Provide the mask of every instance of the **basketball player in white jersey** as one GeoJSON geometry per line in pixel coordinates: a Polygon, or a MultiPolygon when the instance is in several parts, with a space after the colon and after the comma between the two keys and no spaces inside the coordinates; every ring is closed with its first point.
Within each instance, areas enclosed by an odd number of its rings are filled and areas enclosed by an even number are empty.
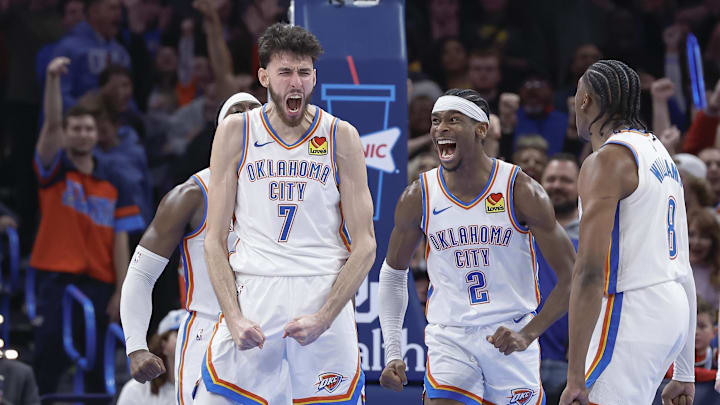
{"type": "Polygon", "coordinates": [[[696,300],[694,283],[689,262],[688,235],[683,188],[677,167],[659,139],[647,132],[639,117],[641,90],[638,74],[621,61],[603,60],[592,64],[578,82],[575,104],[578,133],[592,144],[593,152],[583,163],[578,180],[581,212],[579,247],[573,277],[569,313],[569,358],[568,383],[559,403],[564,405],[593,403],[605,405],[650,404],[669,366],[675,362],[673,379],[663,391],[663,404],[692,404],[694,392],[694,341],[696,322],[696,300]]]}
{"type": "Polygon", "coordinates": [[[399,391],[406,382],[401,339],[401,328],[408,300],[407,285],[408,263],[419,241],[425,236],[427,242],[424,246],[430,283],[426,310],[428,322],[425,333],[428,356],[425,380],[425,404],[435,405],[466,404],[544,404],[540,375],[540,355],[537,337],[566,312],[569,294],[570,274],[575,255],[571,241],[556,220],[551,202],[542,187],[514,165],[487,156],[482,145],[488,130],[488,104],[476,91],[451,89],[436,101],[432,113],[431,135],[439,154],[440,166],[422,174],[419,180],[409,185],[397,203],[394,229],[391,235],[387,256],[380,273],[380,319],[384,341],[386,366],[380,378],[381,386],[399,391]],[[558,275],[558,282],[539,315],[534,313],[540,301],[534,241],[558,275]]]}
{"type": "Polygon", "coordinates": [[[316,37],[301,27],[275,23],[259,39],[259,82],[270,91],[271,101],[259,109],[226,119],[220,126],[212,149],[208,228],[205,246],[211,280],[222,310],[221,318],[214,329],[202,368],[202,379],[194,402],[205,405],[235,403],[280,405],[322,403],[358,404],[363,402],[364,377],[361,370],[352,298],[365,277],[375,257],[372,205],[361,142],[356,129],[308,102],[316,82],[314,61],[322,50],[316,37]],[[226,225],[235,216],[236,222],[233,231],[239,241],[228,259],[226,225]]]}
{"type": "MultiPolygon", "coordinates": [[[[132,258],[123,286],[121,298],[121,316],[132,376],[139,382],[150,381],[166,371],[161,359],[149,352],[146,340],[147,331],[152,311],[152,288],[164,269],[170,256],[179,243],[183,261],[186,292],[185,308],[189,311],[179,330],[175,355],[175,381],[177,404],[192,404],[191,392],[200,374],[200,367],[212,329],[220,310],[207,274],[203,245],[205,234],[205,221],[207,209],[207,188],[210,178],[209,169],[204,169],[167,193],[160,203],[154,219],[145,232],[132,258]],[[186,233],[187,228],[191,228],[192,232],[186,233]]],[[[247,93],[236,93],[225,102],[219,112],[217,123],[230,114],[244,112],[260,106],[259,100],[247,93]]]]}

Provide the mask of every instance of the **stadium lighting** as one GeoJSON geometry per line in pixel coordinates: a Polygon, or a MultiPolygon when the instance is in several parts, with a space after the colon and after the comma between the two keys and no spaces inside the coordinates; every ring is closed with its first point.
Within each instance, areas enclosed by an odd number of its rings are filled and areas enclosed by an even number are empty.
{"type": "Polygon", "coordinates": [[[5,356],[7,359],[14,360],[18,358],[18,352],[15,350],[10,349],[5,351],[5,356]]]}

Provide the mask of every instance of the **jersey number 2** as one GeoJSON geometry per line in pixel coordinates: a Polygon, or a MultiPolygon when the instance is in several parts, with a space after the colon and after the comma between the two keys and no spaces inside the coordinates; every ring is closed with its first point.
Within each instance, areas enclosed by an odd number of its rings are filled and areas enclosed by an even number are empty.
{"type": "Polygon", "coordinates": [[[673,196],[670,196],[668,201],[667,222],[668,241],[669,247],[669,255],[671,259],[675,259],[677,255],[677,239],[675,225],[676,201],[673,196]]]}
{"type": "Polygon", "coordinates": [[[287,242],[289,237],[292,226],[297,209],[297,205],[291,204],[285,205],[278,205],[278,217],[285,217],[282,227],[278,242],[287,242]]]}
{"type": "Polygon", "coordinates": [[[466,283],[472,283],[468,288],[469,296],[471,305],[481,304],[489,302],[489,292],[485,289],[486,283],[484,273],[478,271],[474,271],[466,274],[465,279],[466,283]]]}

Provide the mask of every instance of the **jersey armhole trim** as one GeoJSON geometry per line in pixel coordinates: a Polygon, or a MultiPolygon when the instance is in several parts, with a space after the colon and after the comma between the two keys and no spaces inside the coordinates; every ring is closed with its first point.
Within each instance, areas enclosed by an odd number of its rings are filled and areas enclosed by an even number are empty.
{"type": "Polygon", "coordinates": [[[606,145],[610,144],[614,144],[623,146],[629,149],[632,153],[634,157],[636,165],[639,171],[639,160],[638,155],[636,151],[632,145],[624,141],[618,140],[610,140],[603,144],[603,148],[606,145]]]}
{"type": "Polygon", "coordinates": [[[339,169],[338,169],[335,156],[336,134],[339,119],[333,118],[331,123],[330,146],[330,152],[331,166],[337,187],[340,183],[339,169]]]}
{"type": "Polygon", "coordinates": [[[516,230],[522,233],[527,233],[530,231],[528,227],[521,225],[517,218],[515,214],[514,205],[514,185],[517,175],[520,170],[519,166],[512,166],[511,173],[509,177],[507,188],[507,194],[508,208],[507,210],[509,218],[512,224],[516,230]]]}
{"type": "Polygon", "coordinates": [[[200,188],[203,195],[204,204],[203,207],[203,215],[201,223],[194,229],[190,232],[184,235],[183,239],[190,239],[195,237],[203,231],[206,225],[207,214],[208,200],[208,195],[207,188],[205,184],[201,178],[196,174],[191,177],[200,188]]]}
{"type": "Polygon", "coordinates": [[[635,190],[634,190],[628,195],[619,201],[633,201],[637,198],[641,198],[643,196],[637,193],[641,188],[644,182],[640,172],[640,165],[639,156],[637,152],[633,146],[629,143],[625,141],[621,140],[614,139],[606,142],[603,147],[608,144],[612,144],[619,145],[625,147],[631,151],[635,160],[636,167],[638,178],[638,184],[635,190]]]}
{"type": "Polygon", "coordinates": [[[422,205],[421,230],[426,234],[427,234],[429,215],[429,200],[427,180],[426,176],[426,172],[420,174],[419,178],[420,178],[422,205]]]}
{"type": "Polygon", "coordinates": [[[242,156],[238,164],[236,171],[239,176],[243,165],[246,159],[249,141],[248,139],[249,135],[249,119],[248,112],[244,112],[242,115],[243,119],[242,150],[242,156]]]}

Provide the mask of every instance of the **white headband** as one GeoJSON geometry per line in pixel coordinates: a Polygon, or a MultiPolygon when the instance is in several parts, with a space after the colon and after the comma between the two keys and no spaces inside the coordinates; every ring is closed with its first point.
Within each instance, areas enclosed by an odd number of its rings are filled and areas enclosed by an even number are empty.
{"type": "Polygon", "coordinates": [[[241,102],[253,102],[261,104],[255,97],[248,93],[244,92],[234,94],[226,100],[222,107],[218,116],[218,120],[217,124],[223,121],[231,107],[241,102]]]}
{"type": "Polygon", "coordinates": [[[450,95],[446,95],[438,98],[434,105],[432,112],[433,113],[451,110],[457,111],[479,122],[489,123],[488,117],[482,109],[474,103],[466,99],[456,96],[450,95]]]}

